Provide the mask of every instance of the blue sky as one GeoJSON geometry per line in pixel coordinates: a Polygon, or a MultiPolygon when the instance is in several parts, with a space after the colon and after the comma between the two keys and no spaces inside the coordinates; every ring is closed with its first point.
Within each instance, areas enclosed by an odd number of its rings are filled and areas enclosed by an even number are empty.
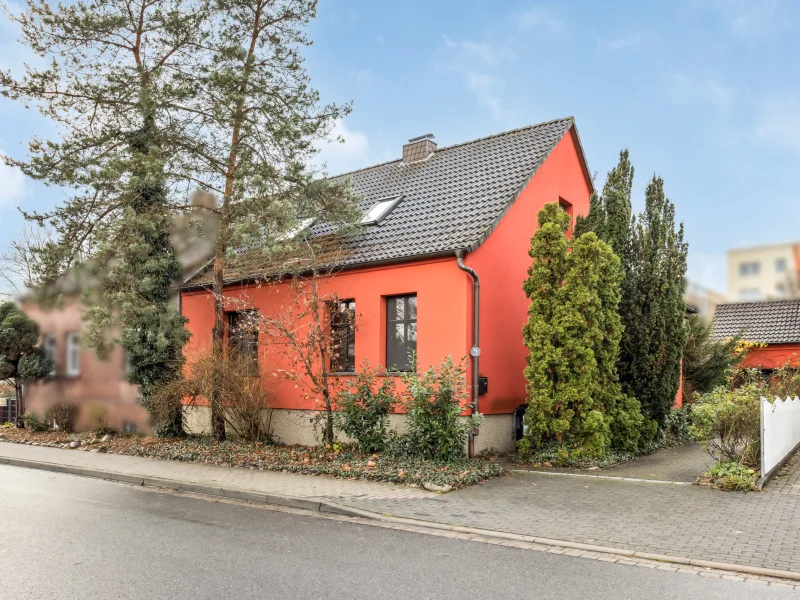
{"type": "MultiPolygon", "coordinates": [[[[562,116],[575,115],[590,169],[597,172],[600,186],[623,146],[629,148],[637,172],[633,208],[642,207],[644,186],[653,173],[659,173],[686,229],[690,250],[690,278],[724,292],[725,249],[734,246],[800,239],[800,196],[793,177],[800,155],[799,3],[775,0],[685,0],[633,2],[416,1],[398,3],[352,0],[321,0],[317,18],[308,32],[315,43],[306,53],[308,70],[325,101],[354,101],[354,112],[336,127],[347,142],[324,147],[322,155],[331,173],[350,170],[398,157],[406,139],[431,132],[442,146],[562,116]]],[[[64,196],[0,166],[0,248],[24,225],[15,207],[46,209],[64,196]]],[[[31,134],[55,135],[51,126],[34,113],[0,98],[0,149],[19,156],[31,134]]],[[[13,42],[13,29],[0,22],[0,68],[17,68],[26,55],[13,42]]]]}

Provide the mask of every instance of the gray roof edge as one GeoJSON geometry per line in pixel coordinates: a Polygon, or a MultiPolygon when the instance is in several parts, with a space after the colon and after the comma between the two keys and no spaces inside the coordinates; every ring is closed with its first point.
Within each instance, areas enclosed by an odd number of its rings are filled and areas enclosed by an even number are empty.
{"type": "MultiPolygon", "coordinates": [[[[489,237],[507,214],[516,201],[538,172],[541,167],[547,160],[558,145],[571,130],[575,128],[574,117],[569,117],[565,119],[559,119],[548,121],[547,124],[563,120],[566,120],[566,126],[556,142],[552,146],[546,156],[539,162],[535,166],[530,174],[525,178],[504,208],[490,226],[477,238],[469,244],[466,248],[469,252],[473,252],[479,248],[489,237]]],[[[579,154],[582,154],[582,149],[579,145],[579,154]]],[[[593,189],[590,179],[590,189],[593,189]]],[[[582,164],[585,162],[581,160],[582,164]]]]}
{"type": "MultiPolygon", "coordinates": [[[[470,140],[453,144],[446,146],[439,147],[433,152],[438,153],[455,148],[511,134],[530,129],[542,127],[561,121],[568,121],[573,128],[575,124],[573,116],[568,116],[528,125],[505,131],[480,137],[470,140]]],[[[333,175],[327,175],[325,179],[339,179],[347,176],[398,162],[402,162],[402,157],[394,159],[357,169],[333,175]]]]}
{"type": "MultiPolygon", "coordinates": [[[[456,248],[432,252],[411,256],[405,256],[343,265],[335,272],[350,271],[407,263],[413,263],[426,260],[431,260],[451,257],[455,261],[457,250],[462,248],[456,248]]],[[[255,282],[263,281],[263,277],[247,277],[236,280],[228,280],[224,282],[224,286],[239,285],[255,282]]],[[[180,291],[184,292],[210,289],[211,284],[207,283],[199,283],[201,284],[186,285],[180,286],[180,291]]]]}

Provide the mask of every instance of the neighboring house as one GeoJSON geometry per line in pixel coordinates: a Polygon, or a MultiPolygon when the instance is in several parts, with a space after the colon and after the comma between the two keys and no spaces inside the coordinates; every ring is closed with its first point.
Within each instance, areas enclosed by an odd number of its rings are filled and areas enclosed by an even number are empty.
{"type": "Polygon", "coordinates": [[[783,243],[760,246],[730,249],[727,254],[727,295],[729,301],[755,301],[800,298],[800,243],[783,243]]]}
{"type": "Polygon", "coordinates": [[[767,346],[750,351],[743,362],[743,366],[760,368],[769,370],[783,366],[789,361],[795,366],[800,366],[800,299],[789,300],[720,304],[715,311],[713,334],[716,339],[726,339],[739,335],[745,340],[765,344],[767,346]]]}
{"type": "MultiPolygon", "coordinates": [[[[53,359],[55,367],[51,376],[42,381],[24,386],[25,409],[42,417],[52,404],[63,402],[75,403],[80,408],[78,427],[84,429],[92,426],[98,414],[105,412],[109,426],[119,430],[148,431],[150,427],[148,412],[138,403],[139,396],[137,388],[126,381],[127,363],[123,349],[116,345],[105,359],[100,359],[93,349],[86,348],[81,342],[81,335],[86,325],[83,316],[86,307],[82,301],[82,293],[97,286],[97,280],[89,274],[89,269],[79,267],[68,272],[56,284],[59,298],[53,307],[38,304],[32,297],[20,298],[20,306],[40,327],[43,349],[53,359]]],[[[175,229],[172,240],[182,266],[184,277],[176,285],[174,300],[177,306],[178,297],[177,286],[206,263],[213,249],[215,223],[211,212],[198,208],[193,211],[191,216],[182,216],[174,221],[175,229]]],[[[194,202],[209,202],[207,198],[197,197],[194,202]]]]}
{"type": "MultiPolygon", "coordinates": [[[[327,292],[337,295],[357,318],[356,328],[337,370],[346,378],[366,358],[373,364],[408,368],[408,356],[415,351],[420,369],[440,363],[449,354],[457,360],[469,355],[476,333],[473,327],[474,310],[479,313],[480,358],[469,363],[468,383],[477,373],[483,380],[476,390],[479,410],[485,417],[475,442],[474,452],[490,448],[506,451],[515,449],[514,410],[527,401],[524,371],[527,353],[521,334],[530,302],[521,289],[532,261],[528,253],[539,210],[547,203],[559,203],[573,218],[587,212],[593,185],[573,119],[567,117],[439,149],[430,135],[411,140],[402,148],[402,158],[347,174],[357,192],[364,196],[363,210],[370,217],[335,277],[324,283],[327,292]],[[480,277],[479,307],[473,301],[476,289],[473,277],[457,264],[460,253],[466,266],[480,277]]],[[[303,397],[294,384],[270,377],[267,384],[275,395],[272,423],[279,440],[288,443],[314,443],[309,420],[316,403],[303,397]]],[[[205,269],[183,287],[182,308],[192,335],[187,353],[210,346],[214,314],[210,272],[205,269]]],[[[226,297],[246,298],[249,306],[265,314],[279,307],[289,285],[258,286],[264,267],[247,271],[234,265],[226,275],[226,297]]],[[[268,365],[268,372],[285,365],[285,349],[257,341],[258,359],[268,365]]],[[[311,238],[331,232],[323,223],[309,228],[311,238]]]]}
{"type": "Polygon", "coordinates": [[[684,294],[684,301],[697,309],[697,314],[706,321],[710,321],[713,317],[715,309],[717,305],[726,302],[725,295],[687,279],[684,294]]]}

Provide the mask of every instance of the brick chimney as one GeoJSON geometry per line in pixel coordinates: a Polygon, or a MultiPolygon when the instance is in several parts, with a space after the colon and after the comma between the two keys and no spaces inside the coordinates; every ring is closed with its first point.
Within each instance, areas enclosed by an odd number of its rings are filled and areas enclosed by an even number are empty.
{"type": "Polygon", "coordinates": [[[409,164],[419,162],[428,159],[437,148],[437,144],[433,140],[434,136],[432,133],[410,139],[403,147],[403,163],[409,164]]]}

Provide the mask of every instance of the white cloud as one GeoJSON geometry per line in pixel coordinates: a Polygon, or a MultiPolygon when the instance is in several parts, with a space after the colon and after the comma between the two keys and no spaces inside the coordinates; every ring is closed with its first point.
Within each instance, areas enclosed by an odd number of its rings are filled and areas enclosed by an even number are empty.
{"type": "MultiPolygon", "coordinates": [[[[0,213],[9,206],[16,206],[29,192],[26,176],[18,169],[7,165],[0,159],[0,213]]],[[[0,150],[0,156],[4,153],[0,150]]]]}
{"type": "Polygon", "coordinates": [[[368,69],[361,69],[359,70],[351,70],[350,76],[354,79],[355,83],[360,85],[365,83],[369,81],[372,77],[372,72],[368,69]]]}
{"type": "Polygon", "coordinates": [[[691,105],[698,104],[711,104],[718,108],[727,108],[733,104],[735,95],[733,89],[711,78],[697,78],[682,73],[678,73],[671,76],[667,84],[669,95],[675,103],[691,105]]]}
{"type": "Polygon", "coordinates": [[[337,119],[326,140],[319,140],[315,145],[319,152],[315,157],[314,163],[318,167],[323,169],[332,175],[349,171],[368,166],[370,161],[369,152],[369,142],[367,136],[361,132],[349,130],[343,119],[337,119]]]}
{"type": "Polygon", "coordinates": [[[443,47],[446,68],[459,74],[462,78],[465,87],[476,99],[480,105],[488,108],[494,119],[512,120],[515,112],[508,108],[504,96],[508,86],[505,78],[498,74],[503,64],[516,58],[516,52],[508,45],[496,45],[488,42],[462,41],[454,41],[445,35],[443,47]]]}
{"type": "Polygon", "coordinates": [[[566,23],[557,17],[548,9],[544,7],[536,7],[520,14],[517,19],[517,23],[520,30],[539,29],[547,31],[554,34],[561,33],[566,30],[566,23]]]}
{"type": "Polygon", "coordinates": [[[444,45],[459,62],[465,64],[474,63],[475,59],[485,67],[496,66],[505,61],[513,58],[517,55],[512,49],[507,46],[498,46],[485,42],[476,42],[467,40],[463,41],[454,41],[444,35],[444,45]]]}
{"type": "Polygon", "coordinates": [[[800,102],[797,97],[785,96],[770,98],[764,102],[758,115],[754,129],[754,138],[757,143],[766,144],[775,144],[789,150],[800,153],[800,102]]]}

